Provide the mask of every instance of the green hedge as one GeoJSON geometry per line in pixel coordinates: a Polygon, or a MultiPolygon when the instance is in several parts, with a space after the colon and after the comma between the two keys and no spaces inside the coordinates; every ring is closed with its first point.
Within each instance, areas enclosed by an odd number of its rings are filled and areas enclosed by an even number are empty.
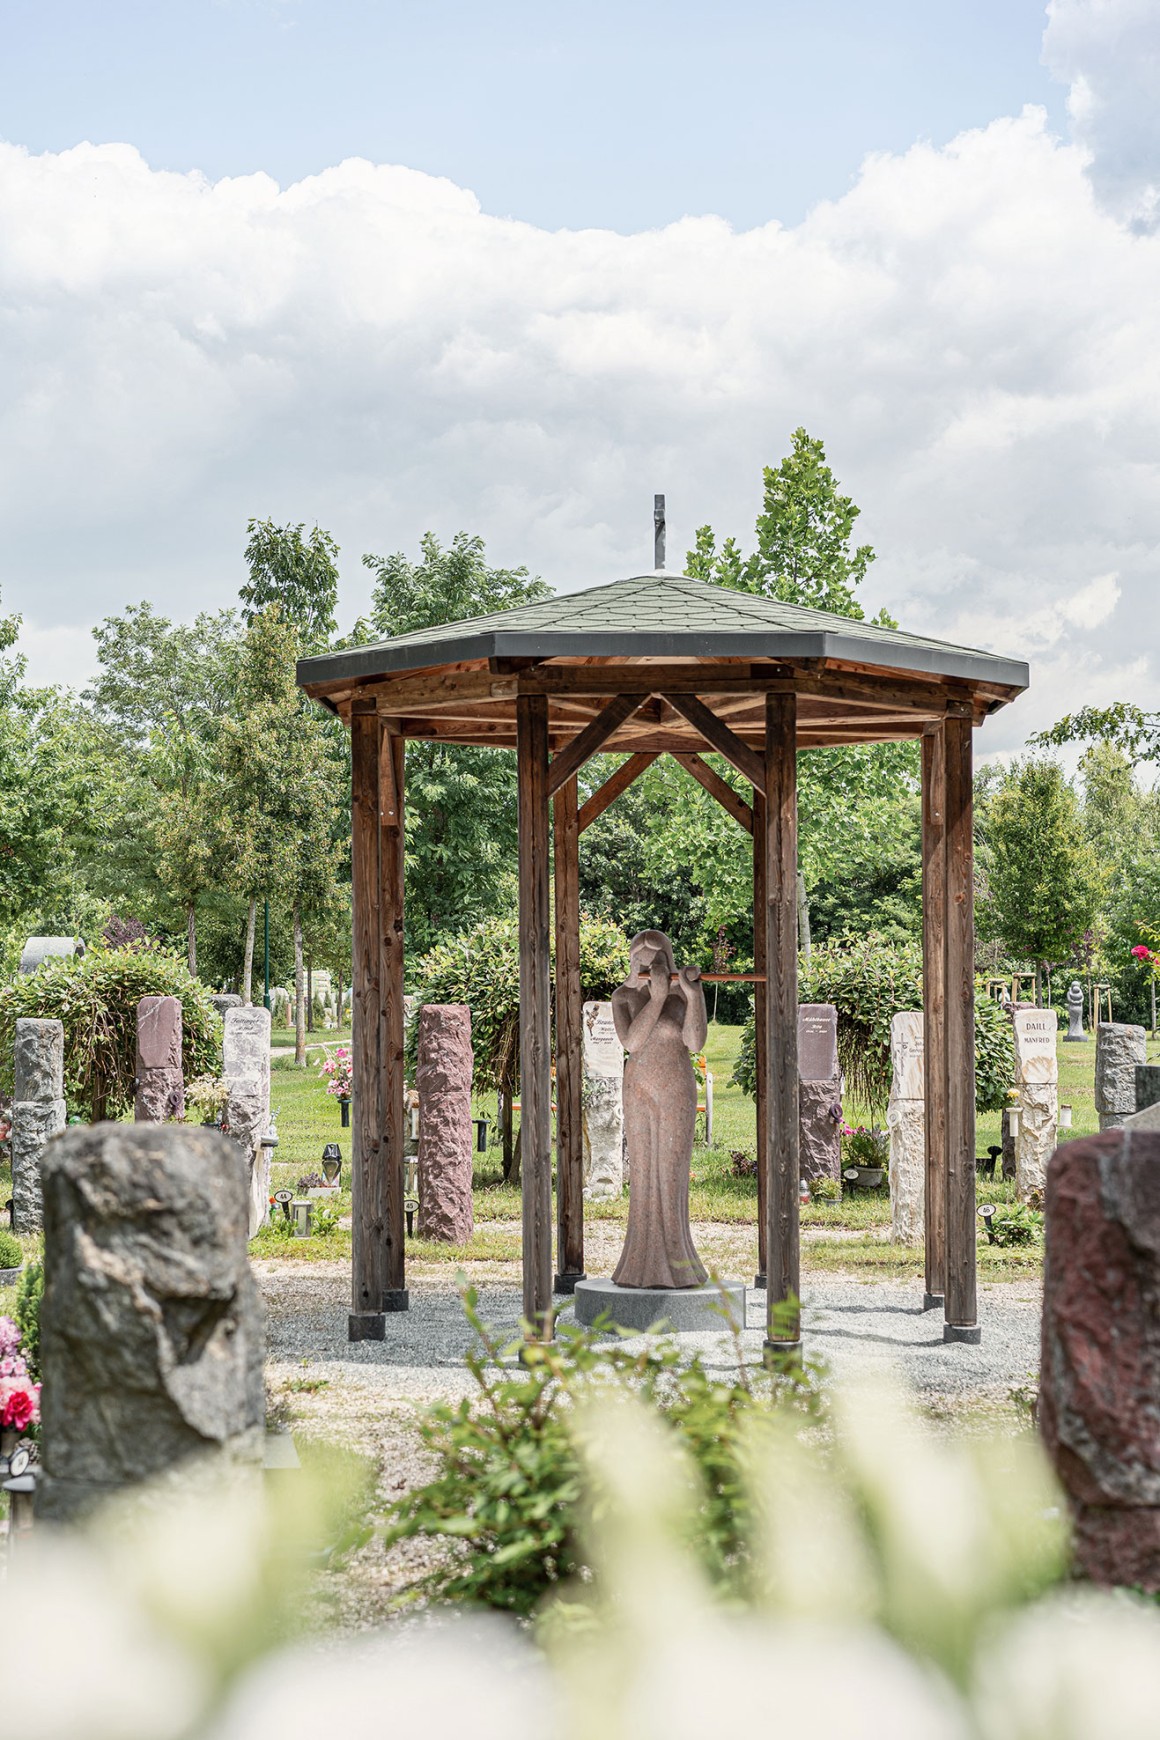
{"type": "Polygon", "coordinates": [[[70,1112],[94,1122],[121,1117],[133,1104],[136,1061],[136,1012],[139,999],[147,995],[174,995],[182,1004],[183,1071],[187,1082],[199,1075],[221,1073],[222,1022],[211,1004],[209,990],[189,973],[183,961],[151,945],[134,944],[121,950],[92,945],[83,957],[50,958],[35,971],[0,989],[0,1085],[12,1093],[15,1025],[18,1018],[60,1019],[64,1025],[65,1093],[70,1112]]]}
{"type": "MultiPolygon", "coordinates": [[[[815,946],[810,961],[799,963],[799,1000],[804,1003],[829,1003],[837,1008],[839,1060],[848,1091],[871,1112],[884,1114],[891,1082],[890,1029],[894,1013],[923,1009],[922,954],[918,943],[893,943],[873,934],[815,946]]],[[[975,999],[976,1106],[979,1111],[1002,1110],[1014,1078],[1015,1058],[1011,1022],[978,984],[975,999]]],[[[751,1098],[756,1093],[752,1013],[744,1028],[740,1055],[732,1078],[751,1098]]]]}

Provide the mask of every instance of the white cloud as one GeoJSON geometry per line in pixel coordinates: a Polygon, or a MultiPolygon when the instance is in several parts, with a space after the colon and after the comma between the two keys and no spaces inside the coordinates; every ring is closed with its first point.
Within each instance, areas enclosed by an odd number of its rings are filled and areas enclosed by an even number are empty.
{"type": "Polygon", "coordinates": [[[1069,86],[1068,111],[1074,137],[1091,155],[1091,180],[1113,214],[1145,231],[1160,226],[1160,6],[1156,0],[1050,0],[1043,58],[1052,72],[1069,86]]]}
{"type": "Polygon", "coordinates": [[[86,147],[43,158],[0,146],[0,460],[4,609],[22,608],[51,659],[32,641],[35,676],[83,675],[89,652],[78,628],[142,595],[178,616],[232,599],[249,513],[321,522],[342,544],[348,616],[366,600],[360,553],[414,547],[423,529],[482,531],[496,560],[526,563],[565,588],[636,570],[650,558],[652,491],[668,491],[671,553],[686,549],[699,522],[748,536],[759,504],[760,466],[778,460],[798,422],[825,438],[838,476],[865,510],[859,529],[880,551],[867,590],[911,628],[1032,657],[1033,692],[987,725],[981,750],[1003,749],[1082,702],[1123,696],[1160,702],[1155,603],[1160,514],[1160,238],[1125,227],[1092,193],[1086,149],[1054,139],[1037,109],[933,147],[869,159],[852,191],[789,230],[776,224],[738,235],[717,218],[690,219],[650,233],[550,232],[483,213],[471,193],[413,171],[352,160],[283,191],[264,175],[218,182],[152,171],[129,146],[86,147]]]}

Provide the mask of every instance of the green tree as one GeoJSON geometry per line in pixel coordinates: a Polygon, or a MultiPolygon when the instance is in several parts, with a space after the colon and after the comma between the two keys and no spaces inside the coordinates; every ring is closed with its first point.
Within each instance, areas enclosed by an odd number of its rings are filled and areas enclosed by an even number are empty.
{"type": "Polygon", "coordinates": [[[239,592],[246,624],[273,605],[278,605],[285,620],[296,627],[304,653],[325,650],[335,636],[338,589],[338,546],[332,537],[317,525],[306,535],[304,524],[277,526],[272,520],[249,519],[245,558],[250,576],[239,592]]]}
{"type": "MultiPolygon", "coordinates": [[[[409,741],[406,751],[407,947],[424,954],[441,939],[514,906],[517,829],[515,764],[513,752],[409,741]]],[[[355,629],[358,639],[387,638],[471,616],[501,611],[551,595],[551,589],[523,568],[507,569],[488,565],[483,540],[461,532],[445,547],[431,534],[424,535],[417,563],[398,553],[387,557],[363,556],[364,563],[375,576],[370,616],[355,629]]]]}
{"type": "Polygon", "coordinates": [[[305,998],[303,948],[303,914],[320,910],[330,895],[337,875],[337,810],[341,782],[332,739],[320,712],[304,703],[295,681],[295,664],[300,651],[298,631],[274,604],[255,615],[245,634],[235,674],[233,706],[219,727],[219,757],[224,809],[229,825],[232,881],[249,903],[243,984],[247,1000],[251,991],[255,912],[259,897],[283,900],[291,910],[294,937],[296,1056],[305,1061],[305,998]]]}
{"type": "Polygon", "coordinates": [[[1033,962],[1036,974],[1036,998],[1040,1001],[1044,970],[1053,963],[1064,963],[1079,947],[1097,912],[1101,891],[1101,870],[1094,848],[1084,833],[1078,799],[1057,763],[1033,759],[1014,766],[990,802],[987,823],[986,873],[988,893],[980,914],[985,926],[1000,937],[1014,956],[1033,962]]]}

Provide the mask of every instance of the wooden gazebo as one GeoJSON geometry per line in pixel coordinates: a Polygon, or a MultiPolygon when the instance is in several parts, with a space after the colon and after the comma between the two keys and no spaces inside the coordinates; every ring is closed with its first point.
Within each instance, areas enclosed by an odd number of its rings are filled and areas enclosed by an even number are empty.
{"type": "Polygon", "coordinates": [[[518,759],[523,1298],[529,1322],[550,1327],[553,1291],[569,1292],[584,1274],[581,1117],[578,847],[580,834],[660,753],[670,754],[715,797],[753,840],[757,1034],[759,1269],[768,1276],[767,1348],[793,1349],[801,1326],[787,1303],[799,1298],[796,756],[815,747],[919,738],[922,744],[926,1159],[926,1304],[944,1305],[947,1340],[976,1341],[972,731],[1028,685],[1024,663],[659,571],[300,662],[299,685],[348,723],[352,734],[353,1000],[353,1339],[384,1337],[386,1313],[406,1309],[403,1194],[404,746],[408,739],[516,749],[518,759]],[[557,1249],[553,1270],[549,962],[553,872],[557,963],[557,1249]],[[628,758],[581,806],[576,775],[597,752],[622,752],[628,758]],[[747,804],[702,757],[718,752],[753,788],[747,804]]]}

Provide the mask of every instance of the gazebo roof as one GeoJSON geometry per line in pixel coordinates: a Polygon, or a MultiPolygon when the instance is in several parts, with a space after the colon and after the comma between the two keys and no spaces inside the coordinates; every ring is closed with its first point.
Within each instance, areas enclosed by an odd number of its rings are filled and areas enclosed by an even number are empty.
{"type": "Polygon", "coordinates": [[[1017,660],[710,583],[682,574],[656,572],[555,596],[501,612],[419,630],[378,643],[304,660],[298,666],[299,683],[311,687],[461,662],[502,658],[561,659],[682,659],[841,660],[903,672],[988,683],[1019,692],[1028,685],[1028,666],[1017,660]]]}
{"type": "Polygon", "coordinates": [[[799,748],[912,738],[951,709],[980,720],[1028,686],[1028,668],[1021,661],[715,585],[681,574],[655,572],[533,602],[504,612],[441,625],[298,662],[298,683],[314,698],[348,720],[353,706],[372,707],[407,737],[509,747],[515,744],[517,696],[547,696],[552,750],[567,746],[616,697],[637,697],[630,714],[599,742],[608,751],[694,753],[707,747],[709,721],[691,719],[682,697],[710,697],[714,711],[741,740],[764,741],[764,692],[788,686],[796,692],[799,748]]]}

